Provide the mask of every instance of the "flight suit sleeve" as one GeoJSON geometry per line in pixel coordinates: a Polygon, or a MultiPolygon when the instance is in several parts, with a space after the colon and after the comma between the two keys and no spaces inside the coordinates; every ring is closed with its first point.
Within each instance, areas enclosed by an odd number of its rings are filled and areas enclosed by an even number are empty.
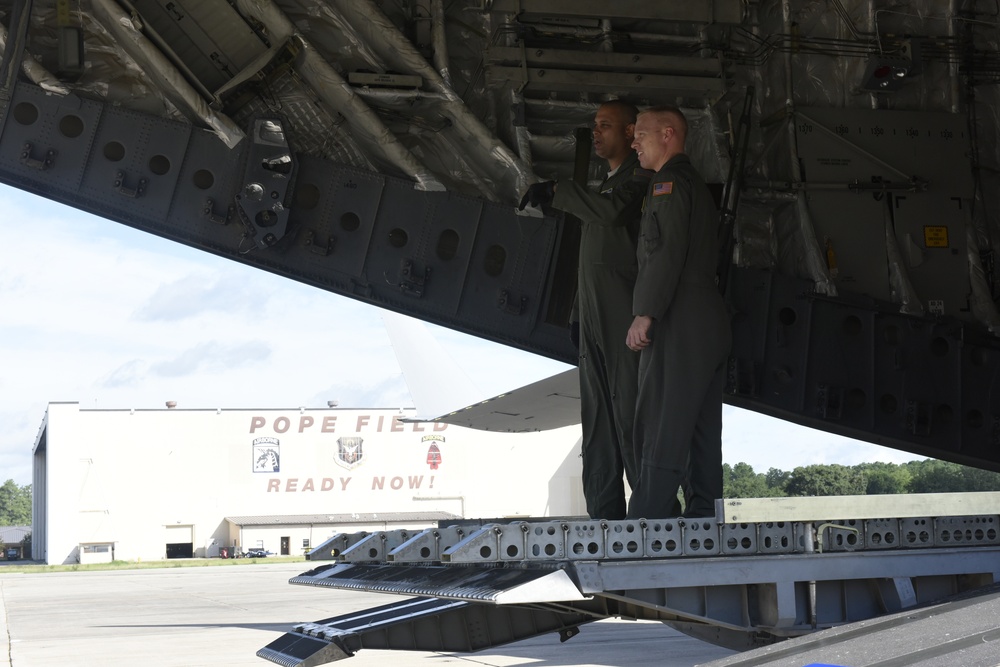
{"type": "Polygon", "coordinates": [[[683,271],[689,243],[692,196],[691,184],[675,172],[674,174],[659,174],[651,181],[646,208],[641,223],[637,252],[639,268],[633,299],[633,315],[638,316],[648,316],[658,320],[663,319],[673,299],[683,271]]]}
{"type": "Polygon", "coordinates": [[[572,215],[584,223],[602,226],[619,227],[627,224],[639,216],[643,196],[648,185],[648,177],[635,176],[629,179],[608,193],[595,192],[583,187],[570,180],[559,180],[552,203],[553,207],[572,215]]]}

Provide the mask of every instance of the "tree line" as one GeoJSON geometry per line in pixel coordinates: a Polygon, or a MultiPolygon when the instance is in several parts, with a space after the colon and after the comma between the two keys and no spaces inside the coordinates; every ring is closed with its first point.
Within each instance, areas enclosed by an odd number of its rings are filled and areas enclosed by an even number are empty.
{"type": "Polygon", "coordinates": [[[8,479],[0,488],[0,526],[30,526],[32,522],[32,492],[30,484],[22,486],[17,485],[12,479],[8,479]]]}
{"type": "Polygon", "coordinates": [[[757,473],[748,463],[724,464],[724,498],[852,495],[1000,491],[1000,473],[993,472],[932,459],[927,459],[898,464],[876,462],[848,466],[833,464],[811,465],[788,471],[772,468],[765,473],[757,473]]]}
{"type": "MultiPolygon", "coordinates": [[[[1000,491],[1000,474],[944,461],[928,459],[900,464],[884,463],[864,463],[853,466],[822,464],[797,467],[790,472],[771,467],[766,473],[757,473],[748,463],[724,464],[724,498],[741,498],[803,496],[859,495],[992,491],[1000,491]]],[[[20,486],[9,478],[0,488],[0,526],[30,526],[32,522],[32,489],[31,484],[20,486]]]]}

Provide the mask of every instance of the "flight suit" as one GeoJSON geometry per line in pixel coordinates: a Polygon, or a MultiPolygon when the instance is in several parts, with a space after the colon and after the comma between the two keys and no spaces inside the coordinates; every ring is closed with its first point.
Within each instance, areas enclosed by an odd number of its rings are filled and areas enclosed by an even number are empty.
{"type": "Polygon", "coordinates": [[[582,222],[579,262],[577,299],[573,319],[580,322],[580,345],[579,366],[581,399],[583,486],[589,517],[616,520],[625,518],[626,508],[623,474],[633,488],[637,480],[637,463],[632,450],[632,440],[639,355],[628,349],[624,342],[632,317],[632,297],[637,269],[636,245],[642,200],[649,183],[650,172],[640,168],[636,155],[632,152],[615,173],[604,181],[596,192],[569,181],[559,181],[552,203],[553,207],[573,215],[582,222]]]}
{"type": "Polygon", "coordinates": [[[731,328],[724,301],[715,283],[717,269],[719,216],[711,193],[685,154],[673,156],[651,179],[641,221],[638,248],[638,272],[633,301],[633,314],[652,317],[651,344],[641,351],[634,442],[640,468],[638,484],[629,502],[628,518],[667,518],[680,515],[677,488],[686,479],[691,486],[687,516],[714,516],[714,500],[721,497],[723,488],[721,443],[723,382],[731,341],[731,328]]]}

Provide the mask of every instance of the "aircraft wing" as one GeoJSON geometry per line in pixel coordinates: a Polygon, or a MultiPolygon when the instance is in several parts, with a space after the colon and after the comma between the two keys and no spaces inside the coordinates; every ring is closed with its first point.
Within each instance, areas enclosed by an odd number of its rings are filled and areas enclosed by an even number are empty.
{"type": "Polygon", "coordinates": [[[432,420],[487,431],[519,432],[548,430],[581,423],[578,369],[574,368],[548,378],[482,401],[432,420]]]}

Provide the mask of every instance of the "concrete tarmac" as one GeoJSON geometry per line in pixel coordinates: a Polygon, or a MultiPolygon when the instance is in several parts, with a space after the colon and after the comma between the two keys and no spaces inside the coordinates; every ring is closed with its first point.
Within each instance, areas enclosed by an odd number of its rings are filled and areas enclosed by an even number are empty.
{"type": "MultiPolygon", "coordinates": [[[[0,571],[0,667],[74,667],[80,665],[164,667],[265,667],[273,663],[256,657],[255,652],[298,623],[315,621],[400,600],[397,596],[288,585],[288,579],[309,569],[310,563],[261,562],[229,566],[25,574],[0,571]]],[[[731,655],[735,652],[692,639],[660,623],[607,620],[583,625],[580,634],[563,644],[554,633],[472,654],[364,650],[342,663],[351,667],[425,667],[448,664],[482,667],[535,666],[617,667],[651,665],[691,667],[731,655]]]]}

